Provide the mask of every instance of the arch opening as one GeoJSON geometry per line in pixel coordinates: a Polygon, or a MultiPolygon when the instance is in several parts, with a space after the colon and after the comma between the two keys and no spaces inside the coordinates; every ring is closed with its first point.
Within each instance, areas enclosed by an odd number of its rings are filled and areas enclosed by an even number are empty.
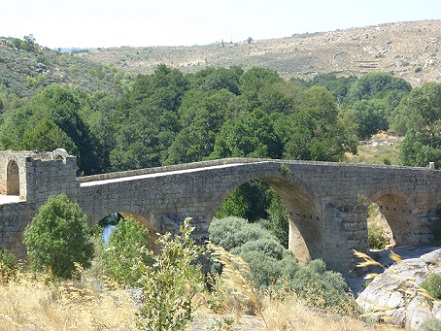
{"type": "Polygon", "coordinates": [[[6,195],[20,195],[20,186],[19,169],[17,163],[13,160],[12,160],[8,163],[7,168],[6,190],[6,195]]]}
{"type": "Polygon", "coordinates": [[[112,232],[118,227],[118,223],[123,219],[132,218],[140,224],[149,230],[149,239],[147,245],[148,249],[153,250],[156,254],[159,248],[157,247],[156,242],[158,238],[157,232],[151,223],[147,219],[140,215],[129,212],[113,212],[100,220],[98,223],[103,229],[102,236],[104,242],[107,243],[109,239],[112,232]]]}
{"type": "Polygon", "coordinates": [[[369,248],[371,251],[376,250],[383,250],[395,246],[396,244],[391,227],[383,213],[381,212],[379,204],[376,202],[372,202],[368,207],[367,215],[368,237],[369,248]]]}
{"type": "Polygon", "coordinates": [[[304,186],[293,182],[286,178],[276,177],[269,177],[258,180],[253,180],[232,189],[226,193],[223,202],[215,214],[216,217],[223,216],[228,216],[226,212],[229,209],[231,216],[239,216],[245,218],[242,213],[244,208],[237,207],[237,203],[242,203],[251,197],[257,197],[258,201],[267,203],[267,205],[252,204],[251,212],[255,217],[250,221],[259,223],[272,232],[277,236],[282,244],[291,251],[300,263],[305,263],[314,258],[321,257],[320,222],[321,217],[315,209],[312,201],[304,186]],[[259,187],[261,191],[251,191],[259,187]],[[244,193],[249,195],[244,197],[244,193]],[[255,209],[259,208],[260,212],[255,209]],[[234,214],[235,211],[239,213],[234,214]]]}
{"type": "Polygon", "coordinates": [[[416,222],[412,222],[412,210],[406,198],[399,194],[391,193],[387,193],[376,198],[368,208],[367,222],[368,226],[369,245],[371,250],[386,249],[397,247],[409,246],[418,243],[414,241],[415,236],[412,235],[418,231],[416,222]],[[383,247],[376,247],[371,243],[384,241],[383,247]]]}

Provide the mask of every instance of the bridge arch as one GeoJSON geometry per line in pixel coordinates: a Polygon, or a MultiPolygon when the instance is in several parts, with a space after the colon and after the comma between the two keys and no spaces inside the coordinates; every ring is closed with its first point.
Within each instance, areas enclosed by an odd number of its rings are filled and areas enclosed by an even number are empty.
{"type": "Polygon", "coordinates": [[[268,173],[263,176],[249,176],[245,179],[228,185],[219,198],[218,203],[213,206],[207,218],[211,221],[219,207],[228,196],[242,185],[253,180],[262,180],[275,190],[281,198],[288,212],[289,232],[288,247],[293,253],[299,261],[303,263],[322,256],[321,237],[321,231],[322,209],[318,207],[320,204],[316,202],[315,196],[312,190],[303,182],[287,176],[281,176],[279,172],[275,175],[269,175],[268,173]]]}
{"type": "Polygon", "coordinates": [[[370,199],[371,203],[378,203],[379,210],[384,217],[387,223],[386,227],[390,228],[392,234],[392,238],[391,242],[393,246],[406,246],[415,244],[419,244],[411,240],[416,237],[411,235],[414,233],[418,233],[418,229],[419,225],[413,219],[413,215],[415,208],[411,199],[411,198],[399,190],[392,188],[393,189],[382,190],[374,194],[370,199]]]}
{"type": "Polygon", "coordinates": [[[98,223],[104,219],[112,214],[116,213],[120,215],[121,217],[126,219],[131,218],[138,222],[140,225],[148,229],[149,233],[149,240],[147,244],[148,248],[153,250],[158,253],[158,248],[156,244],[156,242],[158,238],[157,232],[155,228],[149,221],[149,220],[141,215],[135,213],[124,211],[115,211],[117,212],[110,213],[104,216],[100,219],[98,223]]]}

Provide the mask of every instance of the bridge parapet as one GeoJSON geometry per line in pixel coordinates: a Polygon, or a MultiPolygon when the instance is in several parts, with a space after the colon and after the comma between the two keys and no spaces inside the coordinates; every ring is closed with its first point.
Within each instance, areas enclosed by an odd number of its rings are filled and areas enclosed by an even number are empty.
{"type": "Polygon", "coordinates": [[[79,177],[77,179],[80,183],[84,183],[88,182],[129,177],[144,175],[169,172],[183,170],[196,169],[219,165],[223,165],[241,163],[253,163],[261,161],[265,161],[268,159],[246,158],[228,158],[224,159],[220,159],[204,161],[189,163],[166,166],[157,167],[134,170],[125,171],[102,174],[89,176],[79,177]]]}

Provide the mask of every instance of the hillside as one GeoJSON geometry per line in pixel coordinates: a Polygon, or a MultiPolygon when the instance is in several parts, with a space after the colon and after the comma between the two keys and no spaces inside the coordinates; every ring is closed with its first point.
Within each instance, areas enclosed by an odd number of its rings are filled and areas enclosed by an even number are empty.
{"type": "Polygon", "coordinates": [[[15,38],[0,37],[0,101],[6,102],[9,99],[28,97],[33,96],[38,89],[49,85],[52,83],[59,83],[71,86],[79,86],[84,90],[88,92],[92,92],[100,90],[106,90],[114,94],[118,94],[126,81],[131,79],[131,75],[127,74],[125,75],[116,68],[111,66],[107,67],[95,62],[75,56],[69,53],[63,53],[40,46],[33,40],[22,40],[15,38]]]}
{"type": "Polygon", "coordinates": [[[218,42],[209,45],[186,47],[182,46],[170,47],[148,47],[136,48],[128,47],[96,49],[75,56],[105,64],[112,64],[121,69],[136,73],[151,74],[158,64],[164,64],[179,69],[185,73],[198,71],[207,66],[222,67],[240,66],[246,69],[255,66],[273,69],[285,78],[295,77],[310,78],[319,73],[335,72],[339,75],[360,75],[364,73],[376,71],[389,72],[408,81],[414,86],[419,86],[427,81],[440,81],[441,59],[440,51],[441,37],[441,20],[429,20],[423,21],[403,22],[309,34],[298,34],[285,38],[267,40],[245,41],[237,43],[218,42]]]}

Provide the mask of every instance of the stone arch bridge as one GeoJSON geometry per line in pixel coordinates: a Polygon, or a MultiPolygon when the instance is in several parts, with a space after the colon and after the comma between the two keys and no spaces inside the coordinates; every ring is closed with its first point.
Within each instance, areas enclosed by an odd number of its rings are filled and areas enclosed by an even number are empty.
{"type": "Polygon", "coordinates": [[[64,193],[73,201],[77,201],[89,218],[89,225],[93,226],[103,218],[114,212],[133,216],[155,233],[176,232],[185,217],[190,216],[196,229],[195,238],[202,242],[208,238],[207,229],[217,209],[228,195],[244,183],[258,179],[266,182],[278,192],[289,212],[289,247],[300,261],[312,258],[321,258],[333,269],[347,274],[356,264],[352,249],[368,252],[366,212],[369,202],[377,202],[392,230],[396,246],[427,245],[434,243],[433,232],[439,221],[437,210],[441,200],[441,172],[427,168],[360,165],[283,160],[234,158],[83,177],[76,177],[76,159],[60,149],[49,153],[27,152],[0,152],[0,246],[12,249],[21,257],[25,256],[22,238],[23,230],[49,196],[64,193]]]}

